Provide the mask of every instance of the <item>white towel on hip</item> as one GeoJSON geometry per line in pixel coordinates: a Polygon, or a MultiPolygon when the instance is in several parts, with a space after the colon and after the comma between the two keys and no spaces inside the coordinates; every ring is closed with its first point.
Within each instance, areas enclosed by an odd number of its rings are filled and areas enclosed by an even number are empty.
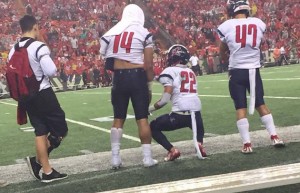
{"type": "Polygon", "coordinates": [[[255,94],[256,82],[256,69],[249,69],[249,75],[250,91],[250,95],[249,110],[249,114],[252,115],[254,114],[255,104],[255,100],[256,92],[255,94]]]}

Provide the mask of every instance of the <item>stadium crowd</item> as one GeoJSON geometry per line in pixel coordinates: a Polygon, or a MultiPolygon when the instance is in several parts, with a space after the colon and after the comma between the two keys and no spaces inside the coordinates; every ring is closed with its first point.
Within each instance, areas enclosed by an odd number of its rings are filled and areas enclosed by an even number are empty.
{"type": "MultiPolygon", "coordinates": [[[[180,43],[187,46],[192,53],[196,52],[198,56],[206,58],[209,66],[214,62],[213,56],[218,55],[218,49],[217,42],[218,39],[216,31],[218,26],[227,19],[226,12],[226,1],[214,0],[204,0],[200,1],[196,0],[184,0],[180,1],[160,0],[154,0],[147,3],[154,18],[158,25],[171,35],[177,43],[180,43]]],[[[286,51],[287,55],[294,57],[300,57],[300,5],[298,0],[251,0],[251,15],[262,19],[267,25],[267,31],[265,36],[265,40],[262,46],[262,51],[268,51],[277,48],[284,47],[286,51]]],[[[222,61],[216,61],[219,62],[222,64],[222,61]]]]}
{"type": "MultiPolygon", "coordinates": [[[[43,36],[45,40],[51,49],[52,57],[61,73],[67,75],[69,81],[77,75],[90,74],[87,81],[93,81],[93,71],[96,67],[100,72],[100,78],[105,73],[103,61],[99,54],[99,38],[112,26],[118,22],[126,2],[115,0],[72,0],[68,1],[64,0],[27,0],[23,2],[24,4],[26,13],[34,15],[38,19],[43,36]]],[[[196,53],[201,60],[204,61],[204,65],[209,65],[208,73],[216,71],[212,67],[214,63],[226,64],[216,58],[218,54],[218,39],[216,31],[217,27],[226,19],[225,0],[220,3],[220,0],[148,0],[143,2],[147,4],[147,8],[157,25],[167,32],[176,42],[187,46],[191,53],[196,53]]],[[[272,50],[283,46],[289,56],[300,57],[300,7],[299,0],[251,0],[250,2],[252,7],[251,14],[262,19],[267,25],[266,40],[262,46],[263,51],[272,50]]],[[[20,17],[25,12],[20,11],[21,7],[14,0],[4,0],[0,2],[0,24],[1,28],[0,35],[0,74],[4,75],[8,52],[13,44],[20,38],[20,30],[18,26],[18,21],[20,17]]],[[[164,61],[164,57],[155,57],[155,71],[158,75],[162,70],[164,61]]],[[[101,78],[101,85],[108,85],[105,79],[101,78]]],[[[150,29],[155,34],[157,30],[150,29]]]]}
{"type": "MultiPolygon", "coordinates": [[[[87,76],[87,81],[93,80],[93,71],[97,68],[102,75],[104,71],[103,61],[99,54],[99,37],[118,21],[121,16],[122,10],[126,3],[121,1],[105,0],[92,1],[94,0],[73,0],[69,1],[63,0],[27,0],[25,5],[26,13],[34,15],[38,20],[43,37],[51,50],[52,57],[56,64],[62,77],[68,76],[68,80],[72,81],[76,74],[92,74],[91,76],[87,76]]],[[[22,14],[22,7],[18,6],[17,1],[8,0],[0,2],[1,19],[0,24],[1,28],[0,37],[0,48],[1,60],[0,71],[3,75],[5,65],[9,51],[13,44],[17,42],[21,34],[19,28],[18,21],[22,14]]],[[[103,79],[102,85],[109,85],[103,79]]]]}

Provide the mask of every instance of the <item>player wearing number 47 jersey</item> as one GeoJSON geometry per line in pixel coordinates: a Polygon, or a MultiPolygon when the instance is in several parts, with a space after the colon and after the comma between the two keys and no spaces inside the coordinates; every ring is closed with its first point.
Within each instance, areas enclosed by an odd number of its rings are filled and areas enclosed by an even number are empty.
{"type": "Polygon", "coordinates": [[[164,92],[160,100],[157,101],[154,105],[149,107],[149,112],[151,113],[156,110],[161,108],[170,101],[172,102],[172,113],[161,115],[150,123],[153,138],[168,151],[165,161],[172,161],[176,159],[180,156],[180,151],[171,144],[162,132],[163,131],[171,131],[187,127],[192,128],[193,124],[192,122],[195,121],[195,126],[193,130],[195,136],[194,141],[195,146],[200,152],[202,158],[207,156],[203,146],[204,129],[200,109],[201,111],[201,102],[198,96],[197,89],[197,81],[196,76],[192,70],[186,65],[190,59],[190,55],[185,47],[181,45],[173,45],[168,51],[168,58],[167,63],[168,67],[160,74],[158,80],[164,87],[164,92]],[[194,113],[195,120],[192,114],[190,113],[194,113]]]}
{"type": "Polygon", "coordinates": [[[135,115],[136,120],[139,130],[139,134],[142,145],[143,157],[143,163],[146,168],[157,164],[156,160],[152,159],[151,146],[151,131],[148,122],[148,114],[149,96],[147,83],[149,83],[154,79],[153,66],[153,43],[152,36],[147,29],[143,28],[144,22],[144,14],[141,8],[134,4],[129,4],[123,9],[122,19],[101,38],[101,44],[100,53],[109,61],[108,66],[114,71],[113,84],[111,94],[111,98],[114,114],[114,119],[111,130],[112,165],[114,169],[119,168],[122,164],[120,153],[120,142],[123,131],[123,126],[125,122],[129,100],[131,100],[135,115]]]}
{"type": "Polygon", "coordinates": [[[250,92],[249,114],[254,114],[254,107],[258,112],[262,122],[265,126],[275,147],[283,147],[284,143],[278,138],[275,127],[272,115],[269,110],[264,101],[264,93],[262,81],[259,68],[261,67],[260,60],[260,47],[266,27],[264,22],[257,18],[249,17],[249,12],[250,8],[248,0],[228,0],[227,7],[228,15],[232,18],[226,21],[218,27],[218,33],[222,42],[220,45],[220,53],[223,60],[228,60],[228,53],[229,55],[229,89],[236,108],[237,127],[239,131],[244,145],[242,151],[244,153],[252,153],[252,148],[249,131],[249,123],[247,117],[247,104],[246,91],[250,92]]]}

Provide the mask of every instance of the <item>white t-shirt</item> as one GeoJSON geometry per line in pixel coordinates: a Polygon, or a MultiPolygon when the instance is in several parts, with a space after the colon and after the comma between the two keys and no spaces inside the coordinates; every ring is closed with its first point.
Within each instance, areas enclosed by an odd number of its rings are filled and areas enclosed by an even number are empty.
{"type": "Polygon", "coordinates": [[[192,56],[189,60],[192,64],[192,66],[197,66],[198,64],[199,59],[198,58],[197,56],[192,56]]]}
{"type": "Polygon", "coordinates": [[[70,38],[71,46],[73,49],[77,49],[78,47],[78,40],[75,38],[72,37],[70,38]]]}
{"type": "Polygon", "coordinates": [[[121,59],[129,62],[135,64],[144,64],[144,59],[143,54],[145,48],[153,48],[153,43],[152,34],[145,28],[139,25],[130,25],[122,34],[115,36],[111,36],[101,37],[100,42],[100,54],[107,58],[111,57],[121,59]]]}
{"type": "Polygon", "coordinates": [[[230,51],[229,65],[229,69],[246,69],[257,68],[261,67],[260,60],[260,45],[262,41],[264,33],[266,29],[266,24],[261,20],[257,18],[251,17],[240,19],[232,19],[228,20],[221,24],[218,28],[218,34],[222,42],[226,43],[230,51]]]}
{"type": "Polygon", "coordinates": [[[172,107],[172,112],[183,111],[200,111],[201,109],[201,102],[198,96],[197,87],[197,81],[196,76],[192,70],[185,65],[179,65],[170,67],[164,69],[162,73],[160,75],[158,81],[164,86],[172,86],[173,88],[173,92],[171,97],[172,107]]]}
{"type": "MultiPolygon", "coordinates": [[[[35,75],[37,80],[40,81],[44,75],[43,81],[41,82],[40,86],[40,90],[42,90],[51,87],[49,77],[52,77],[56,75],[57,68],[53,61],[50,57],[50,52],[49,48],[45,45],[40,48],[37,52],[37,49],[44,43],[39,41],[35,41],[29,45],[27,49],[30,64],[33,71],[35,75]],[[36,53],[37,53],[37,57],[36,58],[36,53]]],[[[10,51],[9,53],[8,60],[10,60],[15,50],[14,46],[10,51]]],[[[21,41],[19,44],[20,47],[24,46],[28,39],[27,40],[21,41]]]]}
{"type": "Polygon", "coordinates": [[[280,49],[280,53],[283,54],[285,54],[286,53],[284,47],[281,47],[280,49]]]}

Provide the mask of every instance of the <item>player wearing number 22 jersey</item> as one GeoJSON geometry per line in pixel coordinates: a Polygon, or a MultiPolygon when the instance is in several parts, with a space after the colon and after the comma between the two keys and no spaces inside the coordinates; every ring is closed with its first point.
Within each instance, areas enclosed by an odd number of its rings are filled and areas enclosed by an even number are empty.
{"type": "Polygon", "coordinates": [[[173,146],[162,132],[163,131],[171,131],[187,127],[192,128],[191,111],[195,112],[197,136],[198,145],[203,157],[207,156],[202,145],[203,143],[204,129],[200,109],[201,111],[201,102],[198,96],[197,87],[197,81],[196,76],[192,70],[186,65],[190,58],[190,54],[184,46],[175,44],[168,51],[167,68],[162,72],[158,78],[158,80],[164,87],[164,92],[160,100],[157,101],[154,105],[149,107],[149,112],[151,113],[156,110],[161,108],[171,100],[172,106],[172,113],[161,115],[150,123],[153,138],[168,151],[165,161],[172,161],[176,159],[180,156],[179,150],[173,146]]]}
{"type": "Polygon", "coordinates": [[[265,23],[257,18],[249,17],[249,12],[250,8],[248,0],[228,0],[227,5],[228,16],[232,19],[227,20],[218,27],[218,34],[221,40],[220,49],[220,54],[223,60],[228,60],[227,56],[229,51],[229,89],[231,97],[235,103],[237,121],[236,123],[242,139],[243,143],[242,153],[252,153],[252,147],[249,130],[249,123],[247,117],[247,103],[246,92],[250,92],[249,114],[253,114],[255,108],[258,112],[262,122],[265,126],[270,136],[272,142],[275,147],[281,147],[285,145],[277,136],[275,127],[272,115],[269,110],[264,101],[264,90],[259,68],[261,67],[260,60],[260,47],[266,27],[265,23]]]}

